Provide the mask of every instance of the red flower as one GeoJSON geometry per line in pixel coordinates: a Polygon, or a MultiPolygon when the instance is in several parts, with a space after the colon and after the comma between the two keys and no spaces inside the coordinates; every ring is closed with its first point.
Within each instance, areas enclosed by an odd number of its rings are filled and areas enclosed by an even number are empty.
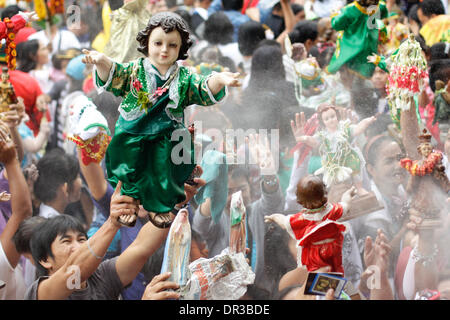
{"type": "Polygon", "coordinates": [[[137,79],[136,78],[133,82],[133,84],[132,84],[134,88],[138,91],[141,91],[139,90],[143,87],[142,86],[141,82],[137,79]]]}

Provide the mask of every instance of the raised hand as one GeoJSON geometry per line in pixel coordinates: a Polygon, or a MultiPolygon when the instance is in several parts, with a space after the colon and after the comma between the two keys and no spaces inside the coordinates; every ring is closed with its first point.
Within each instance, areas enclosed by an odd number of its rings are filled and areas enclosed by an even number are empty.
{"type": "Polygon", "coordinates": [[[139,210],[139,205],[137,200],[131,197],[125,195],[121,195],[121,188],[123,182],[119,181],[112,196],[111,201],[110,217],[112,221],[116,226],[125,225],[130,225],[134,223],[137,218],[137,214],[139,210]]]}
{"type": "Polygon", "coordinates": [[[11,198],[11,194],[10,194],[5,191],[1,192],[0,193],[0,202],[5,202],[10,200],[11,198]]]}
{"type": "Polygon", "coordinates": [[[23,12],[21,11],[17,14],[23,17],[27,22],[32,22],[37,21],[40,19],[35,11],[27,12],[23,12]]]}
{"type": "Polygon", "coordinates": [[[86,56],[82,58],[82,62],[88,65],[95,65],[104,64],[106,61],[106,56],[102,53],[92,50],[83,49],[82,51],[84,55],[86,56]]]}
{"type": "Polygon", "coordinates": [[[15,145],[10,136],[10,132],[7,124],[6,124],[0,120],[0,162],[4,164],[7,164],[17,158],[17,154],[15,145]]]}
{"type": "Polygon", "coordinates": [[[231,87],[240,87],[241,85],[239,78],[240,74],[241,73],[224,72],[220,72],[221,76],[223,85],[231,87]]]}
{"type": "Polygon", "coordinates": [[[170,281],[165,281],[171,276],[171,272],[160,274],[154,277],[150,283],[148,284],[142,297],[142,300],[159,300],[178,299],[180,296],[180,294],[174,291],[166,291],[169,289],[175,290],[179,288],[179,286],[177,283],[170,281]]]}
{"type": "Polygon", "coordinates": [[[251,159],[259,166],[261,175],[276,175],[277,171],[275,160],[272,154],[269,143],[268,138],[266,135],[263,137],[257,134],[256,135],[250,134],[246,140],[248,143],[251,159]]]}
{"type": "Polygon", "coordinates": [[[306,123],[306,120],[305,115],[302,111],[301,113],[296,113],[295,116],[295,121],[293,120],[292,119],[290,123],[292,132],[296,140],[296,142],[303,142],[303,139],[302,139],[305,134],[304,128],[306,123]]]}

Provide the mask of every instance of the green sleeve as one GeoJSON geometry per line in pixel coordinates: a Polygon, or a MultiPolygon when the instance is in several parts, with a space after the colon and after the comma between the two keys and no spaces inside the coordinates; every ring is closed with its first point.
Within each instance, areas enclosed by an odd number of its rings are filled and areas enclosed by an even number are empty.
{"type": "Polygon", "coordinates": [[[120,96],[123,97],[127,95],[130,90],[131,85],[130,81],[133,68],[135,64],[132,62],[123,64],[118,63],[114,63],[108,79],[106,82],[102,81],[98,76],[97,72],[95,72],[95,78],[96,86],[112,93],[116,96],[120,96]]]}
{"type": "Polygon", "coordinates": [[[198,105],[207,106],[215,104],[219,101],[223,99],[225,95],[225,87],[216,94],[214,96],[207,85],[207,81],[209,78],[209,76],[202,76],[195,73],[191,73],[189,77],[189,88],[187,94],[187,105],[197,104],[198,105]]]}
{"type": "Polygon", "coordinates": [[[344,7],[338,15],[333,17],[331,21],[331,25],[334,30],[339,31],[345,30],[349,25],[356,21],[356,15],[351,12],[350,7],[344,7]]]}
{"type": "Polygon", "coordinates": [[[386,8],[386,3],[384,1],[380,1],[380,12],[381,14],[380,19],[384,19],[388,18],[389,13],[387,7],[386,8]]]}

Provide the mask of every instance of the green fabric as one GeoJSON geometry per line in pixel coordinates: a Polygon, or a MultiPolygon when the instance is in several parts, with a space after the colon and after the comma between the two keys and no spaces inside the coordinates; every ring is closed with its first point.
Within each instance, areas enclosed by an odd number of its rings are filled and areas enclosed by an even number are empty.
{"type": "Polygon", "coordinates": [[[320,156],[311,156],[308,163],[308,173],[311,174],[312,174],[322,167],[321,158],[320,156]]]}
{"type": "MultiPolygon", "coordinates": [[[[206,78],[193,73],[186,68],[180,67],[179,81],[170,85],[178,85],[178,91],[180,99],[175,110],[170,109],[171,114],[177,117],[181,117],[181,122],[174,121],[168,115],[165,109],[168,104],[174,102],[169,99],[169,91],[164,92],[154,106],[140,117],[130,121],[125,120],[121,115],[116,123],[115,134],[111,141],[106,153],[106,167],[109,180],[114,188],[120,179],[122,183],[121,193],[139,199],[145,210],[160,213],[169,212],[176,204],[185,200],[184,183],[188,178],[195,167],[194,158],[194,149],[190,133],[184,125],[182,120],[184,107],[193,104],[212,105],[213,101],[209,97],[206,87],[206,78]],[[172,160],[172,153],[181,150],[177,155],[182,159],[191,159],[186,163],[175,164],[172,160]],[[185,135],[180,137],[178,141],[171,141],[173,130],[183,130],[185,135]],[[186,149],[190,154],[182,154],[186,149]]],[[[148,88],[142,59],[126,64],[117,64],[113,75],[113,79],[106,89],[117,96],[124,96],[121,106],[126,113],[141,107],[137,104],[137,98],[130,93],[131,82],[130,77],[134,67],[137,71],[137,76],[142,85],[142,90],[148,88]]],[[[213,97],[218,101],[223,98],[225,94],[225,88],[213,97]]],[[[156,75],[150,74],[156,78],[156,86],[161,87],[165,83],[156,75]]],[[[103,86],[104,82],[96,76],[97,85],[103,86]]]]}
{"type": "Polygon", "coordinates": [[[203,156],[201,164],[203,171],[201,178],[206,181],[206,185],[200,189],[194,197],[195,201],[200,205],[209,197],[211,200],[211,215],[215,224],[219,223],[221,215],[226,205],[228,194],[228,166],[226,163],[226,156],[221,152],[214,150],[208,150],[203,156]]]}
{"type": "MultiPolygon", "coordinates": [[[[367,57],[372,54],[378,52],[379,31],[378,27],[370,28],[367,26],[374,23],[378,26],[378,22],[370,20],[372,17],[360,11],[357,6],[355,1],[342,9],[340,14],[332,18],[332,28],[339,32],[336,46],[336,50],[326,70],[332,74],[336,73],[345,65],[351,70],[359,74],[365,78],[370,78],[375,70],[375,65],[367,61],[367,57]]],[[[384,3],[380,2],[379,6],[380,14],[380,19],[387,18],[388,12],[384,3]]]]}

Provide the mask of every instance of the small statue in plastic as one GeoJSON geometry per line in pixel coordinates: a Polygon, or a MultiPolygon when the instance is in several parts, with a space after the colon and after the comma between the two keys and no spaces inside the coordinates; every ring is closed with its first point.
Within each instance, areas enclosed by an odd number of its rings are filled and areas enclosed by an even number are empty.
{"type": "Polygon", "coordinates": [[[441,211],[445,208],[446,204],[447,195],[450,190],[450,182],[445,172],[445,168],[443,164],[443,156],[442,152],[433,149],[431,142],[431,136],[424,128],[423,134],[419,136],[420,143],[417,149],[422,158],[418,160],[413,160],[406,158],[400,160],[400,165],[409,172],[411,176],[408,184],[407,191],[411,193],[411,204],[408,212],[412,215],[420,217],[424,219],[419,228],[423,229],[436,227],[441,224],[440,217],[441,211]]]}
{"type": "Polygon", "coordinates": [[[354,195],[355,188],[353,187],[344,193],[339,203],[334,204],[328,203],[327,191],[326,187],[322,180],[318,177],[313,175],[309,175],[302,178],[297,185],[297,189],[296,194],[298,203],[305,208],[298,213],[291,215],[275,214],[265,217],[265,222],[272,222],[276,223],[286,230],[293,239],[297,240],[298,250],[297,261],[298,267],[305,266],[309,272],[325,267],[330,266],[331,268],[330,272],[336,272],[344,274],[344,270],[342,264],[342,249],[344,237],[343,232],[347,229],[341,222],[346,220],[350,207],[349,203],[354,195]]]}
{"type": "Polygon", "coordinates": [[[245,253],[246,245],[246,229],[245,225],[246,217],[245,219],[246,211],[242,196],[242,191],[238,191],[232,195],[230,207],[230,239],[229,243],[230,249],[230,253],[237,253],[241,252],[245,253]]]}

